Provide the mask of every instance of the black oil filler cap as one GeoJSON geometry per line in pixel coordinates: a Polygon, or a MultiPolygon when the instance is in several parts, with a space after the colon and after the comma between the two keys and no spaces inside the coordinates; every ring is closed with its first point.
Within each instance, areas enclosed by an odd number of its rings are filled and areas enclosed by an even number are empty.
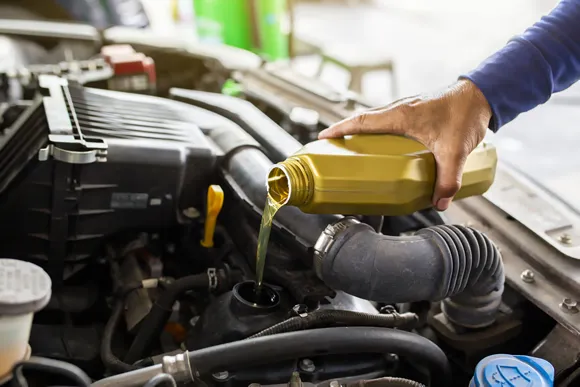
{"type": "Polygon", "coordinates": [[[24,261],[0,258],[0,315],[19,315],[33,313],[43,308],[49,302],[51,295],[51,280],[48,274],[41,268],[34,264],[24,261]]]}

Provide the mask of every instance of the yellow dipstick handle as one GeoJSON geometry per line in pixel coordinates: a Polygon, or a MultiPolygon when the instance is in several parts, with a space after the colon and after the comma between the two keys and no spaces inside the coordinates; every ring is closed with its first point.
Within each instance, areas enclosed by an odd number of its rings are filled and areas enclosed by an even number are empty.
{"type": "Polygon", "coordinates": [[[210,248],[214,246],[214,239],[213,241],[217,218],[222,208],[224,199],[224,193],[222,189],[219,185],[211,185],[208,190],[207,203],[207,207],[205,223],[204,238],[201,242],[202,247],[210,248]]]}

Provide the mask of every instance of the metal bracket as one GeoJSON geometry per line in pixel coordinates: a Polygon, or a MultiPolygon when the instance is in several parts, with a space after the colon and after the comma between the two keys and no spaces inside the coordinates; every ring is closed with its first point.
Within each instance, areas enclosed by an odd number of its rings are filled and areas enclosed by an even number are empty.
{"type": "Polygon", "coordinates": [[[56,160],[71,164],[89,164],[95,162],[105,162],[107,158],[107,143],[100,138],[85,137],[82,133],[73,102],[66,79],[52,75],[39,75],[39,87],[48,90],[49,95],[43,98],[44,108],[50,132],[48,136],[50,144],[46,147],[40,150],[38,157],[39,161],[46,161],[51,156],[56,160]]]}

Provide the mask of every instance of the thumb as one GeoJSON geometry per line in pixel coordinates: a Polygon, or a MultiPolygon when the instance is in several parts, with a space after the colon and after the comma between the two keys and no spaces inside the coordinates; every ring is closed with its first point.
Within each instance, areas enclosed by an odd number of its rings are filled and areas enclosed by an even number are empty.
{"type": "Polygon", "coordinates": [[[318,138],[320,139],[335,138],[339,138],[347,135],[381,133],[403,134],[402,123],[405,117],[397,108],[392,110],[374,111],[369,111],[341,121],[320,132],[318,138]]]}
{"type": "Polygon", "coordinates": [[[435,154],[437,172],[436,181],[433,198],[433,203],[437,210],[442,211],[446,210],[449,206],[453,198],[459,190],[461,186],[462,175],[466,157],[461,154],[456,154],[453,152],[446,152],[443,154],[435,154]]]}

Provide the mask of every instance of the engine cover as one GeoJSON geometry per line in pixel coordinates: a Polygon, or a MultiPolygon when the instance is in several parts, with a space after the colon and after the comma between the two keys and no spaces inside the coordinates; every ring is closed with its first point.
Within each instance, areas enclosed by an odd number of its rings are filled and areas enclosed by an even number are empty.
{"type": "Polygon", "coordinates": [[[214,171],[219,153],[204,134],[188,110],[194,108],[178,102],[155,97],[87,88],[70,84],[65,78],[42,74],[39,78],[39,94],[11,127],[5,130],[0,139],[0,211],[4,227],[1,235],[0,252],[3,256],[47,262],[46,268],[54,281],[62,277],[65,262],[77,262],[88,258],[97,251],[104,237],[131,228],[165,228],[174,225],[183,209],[201,205],[206,187],[214,171]]]}

